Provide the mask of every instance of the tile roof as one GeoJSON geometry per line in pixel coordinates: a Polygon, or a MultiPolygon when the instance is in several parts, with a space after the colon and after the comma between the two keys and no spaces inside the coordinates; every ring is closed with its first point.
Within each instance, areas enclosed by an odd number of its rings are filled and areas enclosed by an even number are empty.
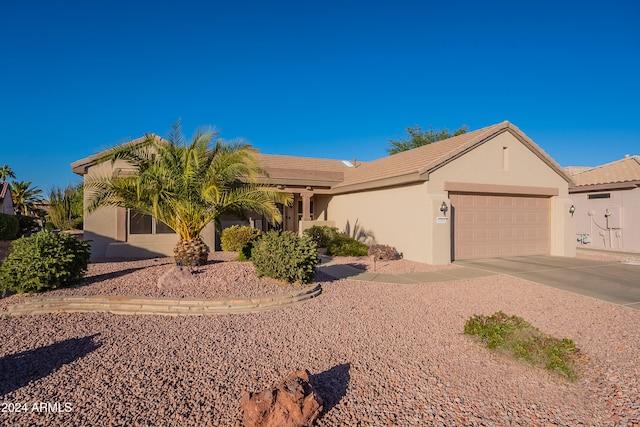
{"type": "Polygon", "coordinates": [[[351,168],[342,161],[338,160],[279,155],[264,154],[258,153],[257,158],[260,165],[266,170],[269,175],[269,181],[276,184],[324,186],[329,187],[338,183],[344,179],[344,173],[351,168]]]}
{"type": "Polygon", "coordinates": [[[568,166],[564,168],[567,173],[571,176],[588,170],[593,169],[593,167],[581,166],[568,166]]]}
{"type": "Polygon", "coordinates": [[[575,173],[572,177],[578,187],[585,186],[607,184],[612,184],[637,181],[640,182],[640,156],[634,155],[603,165],[585,170],[581,172],[575,173]]]}
{"type": "Polygon", "coordinates": [[[503,132],[509,131],[527,146],[547,164],[571,184],[571,177],[549,156],[536,144],[515,126],[507,121],[504,122],[403,152],[363,164],[345,173],[345,180],[334,187],[334,192],[338,193],[378,187],[387,183],[398,184],[428,180],[428,174],[434,170],[503,132]]]}

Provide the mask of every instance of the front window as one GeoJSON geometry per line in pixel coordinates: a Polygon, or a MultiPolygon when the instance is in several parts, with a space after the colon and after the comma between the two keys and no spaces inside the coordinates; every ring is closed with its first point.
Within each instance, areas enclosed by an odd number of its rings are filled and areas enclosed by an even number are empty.
{"type": "Polygon", "coordinates": [[[129,234],[170,234],[175,232],[162,222],[155,220],[152,216],[133,210],[129,210],[129,234]]]}

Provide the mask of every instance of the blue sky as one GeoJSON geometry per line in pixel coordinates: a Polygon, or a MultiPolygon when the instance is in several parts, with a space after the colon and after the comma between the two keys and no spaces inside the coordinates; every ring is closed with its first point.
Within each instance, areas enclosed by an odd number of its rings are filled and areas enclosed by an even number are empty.
{"type": "Polygon", "coordinates": [[[599,165],[640,151],[640,4],[636,0],[584,1],[362,1],[210,1],[26,1],[0,1],[0,165],[9,163],[19,180],[30,181],[44,190],[80,181],[68,164],[116,144],[152,132],[164,136],[179,118],[188,137],[197,126],[216,125],[223,139],[244,138],[265,153],[366,160],[385,157],[389,139],[404,135],[404,127],[415,125],[454,129],[466,124],[471,131],[509,119],[562,165],[599,165]]]}

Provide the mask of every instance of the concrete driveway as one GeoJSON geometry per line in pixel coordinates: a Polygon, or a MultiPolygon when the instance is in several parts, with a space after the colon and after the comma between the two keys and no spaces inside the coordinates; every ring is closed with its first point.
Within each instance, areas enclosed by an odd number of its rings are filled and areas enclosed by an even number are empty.
{"type": "Polygon", "coordinates": [[[640,265],[624,263],[613,261],[598,261],[575,258],[547,256],[526,256],[522,257],[498,258],[474,260],[457,261],[453,264],[485,272],[511,276],[569,291],[640,310],[640,265]]]}

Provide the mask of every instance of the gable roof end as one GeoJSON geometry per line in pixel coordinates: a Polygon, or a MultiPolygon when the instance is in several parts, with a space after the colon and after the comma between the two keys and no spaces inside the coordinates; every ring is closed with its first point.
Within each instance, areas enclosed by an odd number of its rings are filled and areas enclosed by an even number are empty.
{"type": "Polygon", "coordinates": [[[333,193],[338,194],[363,190],[424,181],[429,180],[429,174],[434,171],[504,132],[510,132],[546,164],[570,184],[574,184],[571,178],[550,156],[514,125],[505,120],[504,122],[403,152],[367,163],[345,173],[345,180],[334,187],[333,193]]]}

